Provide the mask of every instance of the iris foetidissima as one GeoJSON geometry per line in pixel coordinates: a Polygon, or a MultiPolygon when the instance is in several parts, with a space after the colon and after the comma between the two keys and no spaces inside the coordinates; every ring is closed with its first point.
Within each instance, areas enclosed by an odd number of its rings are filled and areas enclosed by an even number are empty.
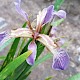
{"type": "MultiPolygon", "coordinates": [[[[12,38],[23,37],[27,38],[31,38],[33,39],[28,46],[28,50],[32,50],[32,53],[26,60],[29,65],[33,65],[35,61],[36,57],[37,50],[37,46],[35,41],[38,41],[45,45],[45,47],[47,47],[49,51],[51,51],[52,54],[53,52],[53,61],[52,68],[56,69],[57,70],[63,70],[67,68],[69,62],[69,58],[67,52],[59,47],[58,48],[58,44],[56,44],[52,38],[48,35],[42,34],[40,33],[45,24],[51,23],[51,21],[56,17],[54,16],[58,16],[60,18],[66,18],[66,12],[62,10],[56,11],[54,10],[54,6],[52,5],[48,6],[50,7],[45,8],[41,11],[39,11],[39,14],[37,16],[37,23],[36,28],[34,28],[31,26],[31,22],[30,21],[27,13],[23,10],[22,10],[20,6],[21,0],[17,0],[13,3],[15,3],[15,6],[18,13],[23,16],[26,20],[27,24],[26,28],[19,28],[15,30],[12,30],[10,35],[9,33],[9,37],[12,38]]],[[[2,41],[4,37],[2,38],[0,38],[1,39],[0,41],[2,41]]]]}

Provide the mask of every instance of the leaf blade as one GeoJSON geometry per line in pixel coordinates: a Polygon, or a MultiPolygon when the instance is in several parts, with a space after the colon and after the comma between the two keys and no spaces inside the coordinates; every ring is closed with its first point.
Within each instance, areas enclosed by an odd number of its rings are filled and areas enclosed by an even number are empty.
{"type": "Polygon", "coordinates": [[[15,59],[6,66],[0,73],[0,79],[3,80],[12,72],[22,63],[26,60],[26,59],[32,52],[33,51],[28,51],[26,52],[15,59]],[[13,67],[13,65],[14,65],[14,66],[13,67]]]}
{"type": "Polygon", "coordinates": [[[26,71],[21,74],[25,74],[23,75],[21,75],[20,78],[19,76],[17,80],[27,79],[25,78],[27,77],[29,73],[32,73],[30,72],[38,66],[38,65],[51,58],[53,56],[51,55],[53,54],[49,53],[47,54],[41,58],[36,60],[34,65],[30,68],[28,72],[26,72],[26,71]]]}

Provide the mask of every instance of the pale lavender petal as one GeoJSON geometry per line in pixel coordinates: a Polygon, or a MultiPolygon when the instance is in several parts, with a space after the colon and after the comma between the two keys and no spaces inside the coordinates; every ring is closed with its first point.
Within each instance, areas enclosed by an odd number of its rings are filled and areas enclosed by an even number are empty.
{"type": "Polygon", "coordinates": [[[28,14],[23,10],[22,10],[20,6],[21,0],[17,0],[14,2],[17,12],[21,15],[26,19],[27,22],[28,20],[28,14]]]}
{"type": "Polygon", "coordinates": [[[54,6],[52,5],[51,5],[47,8],[47,12],[43,22],[43,24],[45,24],[51,21],[53,17],[54,6]]]}
{"type": "Polygon", "coordinates": [[[45,48],[46,46],[48,50],[49,50],[54,54],[55,53],[55,49],[57,46],[52,39],[52,38],[47,35],[43,34],[39,34],[37,39],[35,39],[41,42],[41,43],[45,45],[45,48]]]}
{"type": "Polygon", "coordinates": [[[37,46],[35,42],[32,41],[29,45],[28,47],[29,48],[27,49],[32,51],[32,53],[26,60],[29,65],[33,65],[35,61],[36,57],[37,50],[37,46]]]}
{"type": "Polygon", "coordinates": [[[69,61],[69,57],[66,51],[62,49],[58,50],[58,53],[56,54],[57,55],[53,57],[53,61],[52,68],[56,70],[64,70],[68,67],[69,61]]]}
{"type": "Polygon", "coordinates": [[[43,25],[43,22],[47,12],[47,8],[45,8],[41,11],[39,11],[39,14],[37,16],[37,26],[42,25],[43,25]]]}
{"type": "Polygon", "coordinates": [[[57,12],[53,12],[53,15],[55,15],[61,18],[66,18],[66,12],[64,10],[60,10],[57,12]]]}
{"type": "Polygon", "coordinates": [[[3,33],[0,33],[0,42],[6,37],[6,33],[5,32],[1,32],[3,33]]]}
{"type": "Polygon", "coordinates": [[[6,31],[1,33],[0,34],[0,46],[1,46],[12,37],[9,36],[9,33],[6,31]]]}
{"type": "Polygon", "coordinates": [[[50,34],[55,34],[57,32],[58,28],[59,27],[52,27],[50,34]]]}
{"type": "Polygon", "coordinates": [[[27,28],[19,28],[15,30],[11,30],[11,32],[10,36],[14,38],[19,37],[21,37],[32,38],[32,34],[33,34],[31,30],[27,28]]]}

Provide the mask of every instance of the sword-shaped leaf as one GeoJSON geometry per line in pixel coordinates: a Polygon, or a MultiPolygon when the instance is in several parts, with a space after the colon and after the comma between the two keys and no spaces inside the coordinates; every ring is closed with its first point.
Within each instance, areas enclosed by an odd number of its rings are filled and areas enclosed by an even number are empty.
{"type": "Polygon", "coordinates": [[[32,52],[33,51],[28,51],[24,53],[15,59],[6,66],[0,73],[0,80],[3,80],[11,73],[22,63],[26,60],[26,58],[30,57],[29,56],[32,52]]]}

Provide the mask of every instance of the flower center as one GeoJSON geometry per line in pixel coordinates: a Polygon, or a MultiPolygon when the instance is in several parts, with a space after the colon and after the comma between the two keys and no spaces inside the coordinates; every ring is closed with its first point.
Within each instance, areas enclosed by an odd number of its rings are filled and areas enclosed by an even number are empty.
{"type": "Polygon", "coordinates": [[[35,39],[37,39],[39,34],[38,32],[34,32],[33,37],[35,39]]]}

